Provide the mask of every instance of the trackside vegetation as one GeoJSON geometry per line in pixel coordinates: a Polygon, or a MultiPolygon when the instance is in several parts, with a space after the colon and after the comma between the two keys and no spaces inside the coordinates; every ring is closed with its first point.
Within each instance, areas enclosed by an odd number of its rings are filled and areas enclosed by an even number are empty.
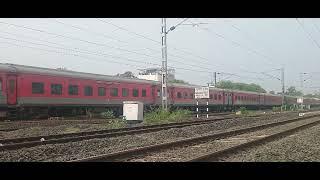
{"type": "Polygon", "coordinates": [[[171,110],[166,111],[161,108],[157,108],[152,111],[145,114],[144,119],[144,124],[157,124],[175,122],[180,122],[184,120],[185,118],[190,117],[191,113],[191,111],[183,109],[174,110],[170,111],[171,110]]]}

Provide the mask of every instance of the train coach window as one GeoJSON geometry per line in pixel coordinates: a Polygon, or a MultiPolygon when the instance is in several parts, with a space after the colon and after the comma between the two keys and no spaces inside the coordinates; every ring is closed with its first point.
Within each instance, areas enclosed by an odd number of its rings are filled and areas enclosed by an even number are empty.
{"type": "Polygon", "coordinates": [[[187,92],[184,92],[184,99],[187,99],[188,97],[188,96],[187,92]]]}
{"type": "Polygon", "coordinates": [[[9,89],[10,93],[14,93],[15,87],[15,80],[9,80],[9,89]]]}
{"type": "Polygon", "coordinates": [[[32,86],[32,93],[35,94],[43,94],[44,92],[44,83],[34,83],[33,81],[32,86]]]}
{"type": "Polygon", "coordinates": [[[76,85],[69,85],[68,90],[69,95],[78,95],[78,86],[76,85]]]}
{"type": "Polygon", "coordinates": [[[178,99],[182,98],[182,96],[181,92],[177,92],[177,98],[180,98],[178,99]]]}
{"type": "Polygon", "coordinates": [[[62,85],[60,84],[51,84],[51,94],[57,95],[61,95],[62,93],[62,85]]]}
{"type": "Polygon", "coordinates": [[[126,88],[122,88],[122,97],[127,97],[129,94],[129,90],[126,88]]]}
{"type": "Polygon", "coordinates": [[[2,95],[2,79],[0,79],[0,95],[2,95]]]}
{"type": "Polygon", "coordinates": [[[142,89],[142,97],[146,97],[147,96],[146,89],[142,89]]]}
{"type": "Polygon", "coordinates": [[[210,99],[213,99],[213,94],[210,94],[210,99]]]}
{"type": "Polygon", "coordinates": [[[219,93],[218,99],[221,100],[221,96],[222,97],[219,93]]]}
{"type": "Polygon", "coordinates": [[[133,94],[132,92],[133,97],[138,97],[139,95],[139,90],[137,89],[133,89],[133,94]]]}
{"type": "Polygon", "coordinates": [[[103,87],[98,87],[98,96],[105,96],[106,94],[106,89],[103,87]]]}
{"type": "Polygon", "coordinates": [[[111,88],[110,95],[114,97],[117,97],[118,95],[118,88],[111,88]]]}
{"type": "Polygon", "coordinates": [[[214,100],[217,100],[217,94],[214,94],[214,100]]]}
{"type": "Polygon", "coordinates": [[[90,86],[85,86],[84,89],[84,95],[87,96],[92,96],[93,94],[93,88],[90,86]]]}

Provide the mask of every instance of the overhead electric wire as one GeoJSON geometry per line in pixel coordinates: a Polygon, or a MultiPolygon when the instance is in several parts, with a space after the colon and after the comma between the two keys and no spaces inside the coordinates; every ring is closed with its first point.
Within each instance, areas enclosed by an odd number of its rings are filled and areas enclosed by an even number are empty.
{"type": "Polygon", "coordinates": [[[320,50],[320,46],[317,41],[313,38],[311,34],[307,31],[306,30],[299,20],[298,19],[297,17],[296,20],[296,21],[302,29],[308,36],[308,37],[320,50]]]}
{"type": "MultiPolygon", "coordinates": [[[[72,53],[68,53],[64,52],[51,50],[40,48],[33,47],[22,45],[12,43],[8,42],[0,42],[0,43],[4,43],[9,44],[20,47],[26,47],[32,49],[40,50],[43,51],[56,53],[66,55],[70,55],[87,59],[88,60],[92,59],[91,57],[81,55],[72,53]]],[[[101,61],[109,62],[113,63],[120,64],[132,67],[144,68],[148,68],[145,66],[137,66],[132,64],[124,63],[116,61],[113,61],[108,59],[104,59],[94,58],[94,59],[98,59],[101,61]]],[[[175,68],[178,69],[195,72],[204,73],[212,73],[209,71],[204,71],[192,69],[177,67],[175,68]]],[[[222,73],[231,75],[239,77],[255,79],[259,79],[258,78],[246,77],[235,74],[233,74],[229,73],[221,72],[222,73]]],[[[33,44],[39,45],[39,43],[35,43],[33,44]]],[[[64,48],[59,48],[62,49],[64,48]]],[[[10,39],[12,39],[11,37],[10,39]]]]}
{"type": "MultiPolygon", "coordinates": [[[[252,42],[254,42],[253,38],[252,37],[248,35],[248,33],[242,30],[234,24],[231,22],[224,19],[222,19],[225,23],[226,21],[228,25],[229,24],[232,28],[236,30],[245,36],[246,39],[252,42]]],[[[205,18],[200,18],[203,19],[205,18]]],[[[211,24],[213,23],[208,23],[211,24]]],[[[265,49],[264,47],[263,49],[265,49]]],[[[270,49],[269,50],[270,52],[270,49]]]]}
{"type": "MultiPolygon", "coordinates": [[[[76,51],[82,53],[84,53],[83,51],[87,51],[85,53],[87,53],[97,55],[109,56],[115,58],[120,59],[124,59],[128,61],[130,61],[142,63],[151,65],[162,66],[159,64],[153,63],[141,61],[135,60],[132,59],[119,56],[117,56],[110,54],[103,53],[95,51],[90,51],[79,48],[72,48],[67,50],[76,51]],[[73,50],[74,49],[76,50],[73,50]]],[[[64,49],[60,47],[56,47],[50,46],[45,44],[35,43],[28,41],[20,40],[12,38],[5,37],[1,37],[0,35],[0,38],[9,39],[17,41],[27,42],[28,43],[40,45],[49,47],[53,48],[64,49]]],[[[70,48],[70,47],[57,43],[44,40],[41,40],[33,37],[22,35],[23,36],[28,38],[33,39],[37,41],[42,41],[47,43],[54,44],[65,47],[70,48]]],[[[181,65],[187,65],[193,67],[197,67],[202,69],[211,70],[210,68],[206,68],[201,66],[190,64],[185,63],[185,62],[174,60],[171,61],[182,63],[181,65]]],[[[2,31],[0,31],[0,32],[16,36],[17,34],[10,33],[2,31]]],[[[168,66],[171,68],[175,68],[175,66],[168,66]]]]}
{"type": "MultiPolygon", "coordinates": [[[[122,27],[110,22],[111,21],[102,20],[98,18],[96,19],[107,24],[109,24],[120,29],[135,35],[145,39],[149,40],[158,44],[161,44],[161,41],[155,40],[146,36],[140,34],[123,27],[122,27]]],[[[206,63],[211,63],[209,59],[201,57],[202,56],[196,55],[194,54],[185,50],[179,49],[175,47],[173,47],[171,48],[177,50],[175,51],[180,51],[186,54],[188,54],[198,58],[206,60],[206,63]]],[[[170,55],[169,53],[168,55],[170,55]]]]}
{"type": "Polygon", "coordinates": [[[63,35],[55,33],[53,33],[46,31],[33,28],[28,27],[26,26],[18,25],[1,21],[0,20],[0,24],[4,24],[17,27],[31,30],[36,31],[43,33],[49,34],[58,37],[65,38],[79,41],[90,44],[94,44],[94,45],[107,47],[112,49],[116,49],[120,51],[123,51],[139,55],[143,55],[144,56],[153,58],[157,58],[158,57],[151,56],[147,54],[135,52],[136,51],[131,51],[129,50],[116,47],[111,46],[106,44],[94,42],[86,40],[73,37],[63,35]]]}
{"type": "MultiPolygon", "coordinates": [[[[143,35],[137,33],[128,29],[115,24],[109,21],[99,19],[98,17],[97,20],[98,20],[105,23],[113,26],[130,33],[140,37],[154,42],[158,44],[161,44],[161,42],[150,38],[143,35]]],[[[207,65],[211,65],[212,67],[211,61],[207,58],[202,57],[198,55],[191,53],[188,51],[180,49],[173,47],[174,50],[180,51],[186,54],[188,54],[201,59],[206,60],[204,61],[197,61],[197,63],[201,63],[207,65]]],[[[240,70],[245,72],[259,74],[259,72],[255,72],[243,70],[240,70]]],[[[178,57],[181,58],[181,57],[168,53],[168,56],[178,57]]],[[[185,60],[187,60],[186,58],[185,60]]],[[[216,63],[215,65],[217,65],[216,63]]]]}
{"type": "MultiPolygon", "coordinates": [[[[22,28],[31,30],[40,32],[49,34],[57,36],[66,38],[71,39],[80,40],[80,41],[92,43],[89,41],[79,39],[75,38],[71,38],[67,36],[59,34],[47,32],[47,31],[37,29],[24,26],[13,24],[5,22],[1,22],[0,20],[0,23],[9,25],[22,28]]],[[[176,67],[176,69],[188,70],[189,71],[199,72],[212,73],[212,71],[202,71],[191,69],[176,67]]],[[[100,44],[98,43],[94,43],[92,44],[100,44]]],[[[39,48],[33,48],[36,49],[41,49],[39,48]]],[[[119,64],[122,64],[118,62],[116,62],[119,64]]],[[[81,57],[78,55],[77,55],[77,56],[81,57]]],[[[17,45],[20,46],[22,45],[17,45]]],[[[8,43],[7,41],[6,43],[8,43]]],[[[16,45],[15,43],[14,45],[16,45]]],[[[48,51],[47,49],[46,51],[48,51]]],[[[85,58],[87,58],[86,56],[85,58]]],[[[109,62],[111,62],[110,60],[109,62]]],[[[126,65],[128,65],[127,63],[126,65]]],[[[130,64],[129,66],[131,66],[130,64]]],[[[240,75],[239,77],[241,77],[240,75]]]]}
{"type": "Polygon", "coordinates": [[[206,28],[198,27],[208,32],[216,35],[216,36],[228,41],[229,41],[233,44],[244,49],[248,50],[248,52],[250,52],[259,56],[264,57],[262,58],[269,60],[267,61],[266,62],[273,64],[271,61],[272,61],[272,59],[265,55],[260,53],[257,51],[243,46],[239,43],[235,41],[231,40],[220,34],[210,30],[211,29],[206,28]]]}
{"type": "Polygon", "coordinates": [[[70,55],[74,56],[79,57],[90,60],[94,59],[98,59],[104,61],[111,62],[109,63],[114,63],[118,64],[125,65],[132,67],[144,68],[148,68],[145,66],[137,66],[133,64],[129,64],[123,63],[116,61],[109,60],[96,58],[88,57],[81,55],[69,53],[58,51],[51,50],[45,49],[34,47],[33,47],[22,45],[17,44],[9,42],[0,42],[1,43],[9,44],[15,46],[22,47],[26,47],[32,49],[34,49],[42,51],[51,52],[64,55],[70,55]]]}
{"type": "MultiPolygon", "coordinates": [[[[158,59],[158,57],[147,55],[148,54],[139,53],[132,51],[126,50],[124,49],[111,46],[106,46],[109,47],[113,47],[111,48],[116,49],[129,52],[140,55],[145,55],[143,56],[151,57],[158,60],[161,58],[158,59]]],[[[47,31],[39,30],[34,28],[30,28],[25,26],[15,25],[16,24],[5,23],[6,24],[17,26],[24,28],[30,29],[31,30],[38,31],[44,33],[45,33],[52,35],[56,33],[45,32],[47,31]]],[[[172,59],[171,60],[171,61],[181,63],[183,63],[183,65],[187,65],[193,67],[198,67],[198,68],[210,70],[209,68],[200,66],[199,65],[189,64],[188,64],[184,62],[172,59]]],[[[80,39],[76,39],[72,37],[72,39],[83,41],[87,42],[92,43],[91,41],[82,40],[80,39]]],[[[105,46],[105,44],[101,44],[94,42],[95,45],[100,45],[105,46]]],[[[70,37],[63,35],[58,35],[62,37],[70,38],[70,37]]],[[[170,55],[175,57],[179,57],[174,55],[169,54],[170,55]]],[[[185,58],[180,57],[180,58],[185,60],[185,58]]],[[[4,22],[0,22],[1,23],[3,23],[4,22]]]]}
{"type": "Polygon", "coordinates": [[[80,50],[68,49],[57,46],[52,46],[45,44],[40,43],[36,43],[28,41],[22,40],[11,38],[0,36],[0,38],[5,39],[12,40],[16,41],[23,42],[36,45],[44,46],[48,47],[53,48],[64,50],[72,51],[88,54],[99,55],[97,56],[101,55],[105,57],[108,56],[117,59],[126,59],[124,60],[129,61],[136,62],[145,64],[161,66],[160,64],[151,63],[142,61],[135,60],[127,58],[116,56],[104,53],[90,53],[90,51],[84,52],[82,52],[80,48],[77,48],[80,50]]]}

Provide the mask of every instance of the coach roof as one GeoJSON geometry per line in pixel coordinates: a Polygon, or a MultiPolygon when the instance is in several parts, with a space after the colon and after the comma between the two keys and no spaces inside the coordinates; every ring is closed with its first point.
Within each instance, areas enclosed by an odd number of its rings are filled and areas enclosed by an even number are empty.
{"type": "Polygon", "coordinates": [[[115,81],[120,82],[137,83],[158,84],[159,82],[147,80],[137,79],[132,79],[120,77],[113,76],[109,75],[105,75],[90,73],[76,72],[78,71],[63,70],[46,68],[30,66],[13,64],[5,63],[7,64],[0,63],[0,70],[5,71],[20,73],[27,73],[31,74],[48,75],[56,76],[69,77],[78,78],[96,80],[115,81]]]}

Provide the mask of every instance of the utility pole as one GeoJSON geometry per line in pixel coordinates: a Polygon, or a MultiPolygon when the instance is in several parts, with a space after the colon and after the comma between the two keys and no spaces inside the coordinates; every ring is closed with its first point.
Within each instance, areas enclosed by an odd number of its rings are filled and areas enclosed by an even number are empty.
{"type": "Polygon", "coordinates": [[[300,85],[302,91],[303,88],[303,73],[300,73],[300,85]]]}
{"type": "Polygon", "coordinates": [[[216,88],[217,82],[216,81],[216,77],[217,73],[215,71],[214,73],[214,85],[216,88]]]}
{"type": "Polygon", "coordinates": [[[162,79],[161,84],[162,84],[161,88],[162,106],[162,110],[163,108],[166,112],[167,110],[167,41],[166,43],[167,39],[166,22],[166,18],[162,18],[162,26],[161,31],[162,39],[161,43],[162,41],[162,73],[161,71],[162,79]]]}
{"type": "Polygon", "coordinates": [[[281,68],[281,76],[282,90],[282,107],[284,104],[284,99],[285,91],[284,76],[284,68],[281,68]]]}

